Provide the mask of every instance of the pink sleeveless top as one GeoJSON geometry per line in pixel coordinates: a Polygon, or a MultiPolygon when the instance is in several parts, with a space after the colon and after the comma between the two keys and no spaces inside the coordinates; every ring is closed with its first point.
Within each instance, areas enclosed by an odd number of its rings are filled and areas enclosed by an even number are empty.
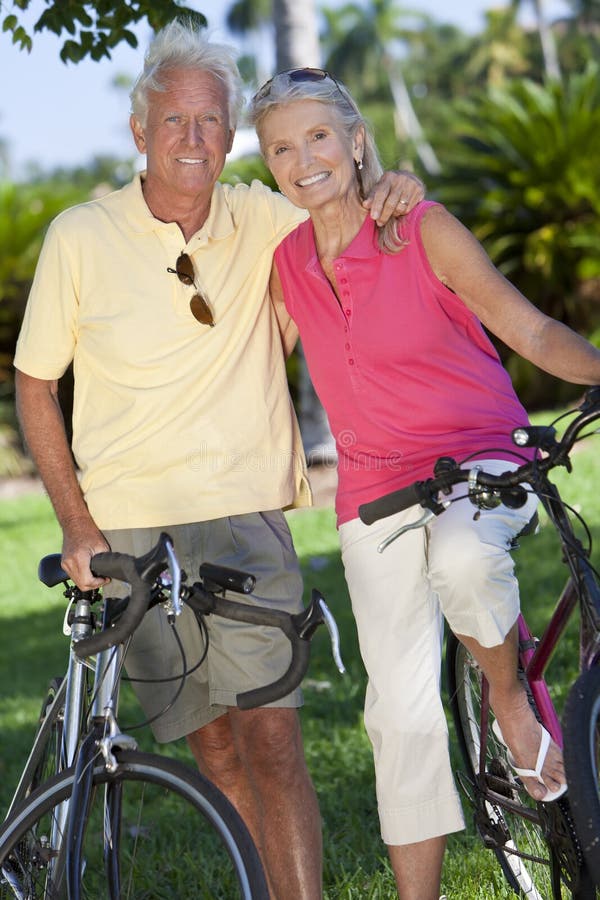
{"type": "Polygon", "coordinates": [[[431,475],[436,459],[447,454],[459,460],[475,452],[481,458],[515,459],[510,430],[529,421],[516,396],[509,377],[477,317],[432,272],[420,238],[420,219],[433,202],[423,201],[402,221],[402,234],[409,242],[397,255],[379,251],[375,224],[368,216],[356,237],[334,264],[340,299],[339,303],[318,261],[311,220],[304,222],[277,247],[275,257],[289,313],[297,323],[311,378],[328,416],[338,451],[338,490],[336,500],[338,525],[357,516],[358,505],[431,475]]]}

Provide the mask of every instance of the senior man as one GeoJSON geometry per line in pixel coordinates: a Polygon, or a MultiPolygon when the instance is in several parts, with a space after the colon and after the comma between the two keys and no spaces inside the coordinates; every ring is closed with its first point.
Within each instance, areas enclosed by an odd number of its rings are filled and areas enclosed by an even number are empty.
{"type": "MultiPolygon", "coordinates": [[[[302,586],[298,562],[281,508],[310,501],[300,437],[287,386],[282,342],[289,323],[277,321],[269,300],[268,282],[274,248],[304,214],[258,182],[234,187],[218,183],[242,105],[242,84],[231,48],[212,43],[192,24],[175,21],[155,36],[132,94],[131,128],[137,149],[146,156],[146,170],[120,191],[66,211],[52,223],[42,249],[15,356],[18,411],[23,432],[63,530],[63,567],[83,590],[104,584],[90,570],[90,557],[109,548],[138,555],[150,549],[162,529],[171,533],[183,568],[195,576],[203,559],[244,569],[257,575],[256,601],[295,612],[301,605],[302,586]],[[72,361],[74,366],[73,459],[57,398],[57,382],[72,361]]],[[[236,693],[271,682],[286,666],[287,645],[260,628],[211,620],[208,654],[201,667],[187,677],[180,696],[152,726],[159,742],[186,737],[201,770],[226,793],[246,821],[260,850],[273,898],[296,900],[321,897],[321,836],[318,804],[304,759],[298,715],[300,691],[266,707],[242,712],[235,707],[236,693]]],[[[127,669],[132,678],[178,675],[182,657],[161,609],[147,614],[128,652],[127,669]]],[[[407,211],[422,195],[422,185],[409,175],[389,176],[370,201],[373,218],[407,211]]],[[[173,681],[158,685],[135,685],[148,718],[169,706],[174,694],[173,681]]],[[[202,640],[194,616],[187,610],[177,625],[190,665],[202,655],[202,640]]]]}

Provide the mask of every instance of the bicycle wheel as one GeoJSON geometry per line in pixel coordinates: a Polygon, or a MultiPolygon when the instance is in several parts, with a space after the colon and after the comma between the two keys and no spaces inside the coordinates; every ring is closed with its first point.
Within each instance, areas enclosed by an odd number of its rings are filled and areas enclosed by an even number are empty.
{"type": "MultiPolygon", "coordinates": [[[[138,900],[164,900],[174,898],[196,900],[268,900],[268,893],[257,851],[241,818],[220,791],[200,775],[179,762],[154,755],[125,751],[117,753],[119,762],[117,772],[110,775],[103,766],[96,766],[93,776],[93,797],[84,837],[81,873],[81,897],[98,900],[109,896],[104,857],[106,822],[105,788],[119,786],[120,802],[120,849],[121,899],[134,897],[138,900]]],[[[52,873],[57,850],[48,844],[53,818],[59,805],[72,795],[74,770],[69,769],[40,786],[0,829],[0,898],[22,897],[49,900],[66,897],[66,884],[55,884],[52,873]]]]}
{"type": "Polygon", "coordinates": [[[564,753],[570,802],[577,831],[590,872],[596,883],[600,887],[600,667],[596,666],[580,675],[570,690],[564,709],[564,724],[565,742],[564,753]]]}
{"type": "Polygon", "coordinates": [[[515,893],[533,900],[564,900],[573,896],[595,900],[595,893],[584,870],[566,800],[562,799],[552,804],[536,804],[513,774],[506,757],[506,749],[497,740],[491,730],[492,714],[488,716],[484,772],[480,774],[482,689],[482,673],[474,659],[454,635],[450,634],[447,641],[446,660],[452,716],[467,777],[459,780],[474,809],[475,825],[486,846],[493,850],[508,882],[515,893]]]}

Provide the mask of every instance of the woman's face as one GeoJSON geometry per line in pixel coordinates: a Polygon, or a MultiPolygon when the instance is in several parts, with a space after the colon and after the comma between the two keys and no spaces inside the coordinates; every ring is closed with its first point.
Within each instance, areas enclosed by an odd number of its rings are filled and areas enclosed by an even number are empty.
{"type": "Polygon", "coordinates": [[[345,135],[336,112],[330,105],[314,100],[297,100],[280,107],[275,107],[265,116],[260,128],[262,146],[266,161],[281,190],[295,206],[312,210],[337,202],[360,202],[358,186],[353,159],[362,159],[362,132],[358,133],[352,142],[345,135]]]}

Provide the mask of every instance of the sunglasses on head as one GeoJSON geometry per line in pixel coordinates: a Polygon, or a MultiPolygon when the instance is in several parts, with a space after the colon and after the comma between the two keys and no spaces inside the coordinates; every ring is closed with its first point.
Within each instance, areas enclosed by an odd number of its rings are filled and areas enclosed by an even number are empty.
{"type": "Polygon", "coordinates": [[[167,271],[172,274],[176,274],[180,282],[188,286],[193,286],[196,292],[190,301],[190,309],[195,319],[201,323],[213,327],[215,323],[213,315],[207,301],[200,291],[195,283],[195,273],[192,261],[188,254],[182,252],[176,261],[175,269],[168,267],[167,271]]]}
{"type": "Polygon", "coordinates": [[[281,78],[286,77],[294,83],[318,82],[329,79],[332,82],[343,97],[344,97],[339,84],[335,78],[325,70],[318,68],[312,68],[299,68],[287,70],[276,74],[270,79],[257,91],[251,102],[256,102],[266,98],[270,93],[274,82],[281,78]]]}

